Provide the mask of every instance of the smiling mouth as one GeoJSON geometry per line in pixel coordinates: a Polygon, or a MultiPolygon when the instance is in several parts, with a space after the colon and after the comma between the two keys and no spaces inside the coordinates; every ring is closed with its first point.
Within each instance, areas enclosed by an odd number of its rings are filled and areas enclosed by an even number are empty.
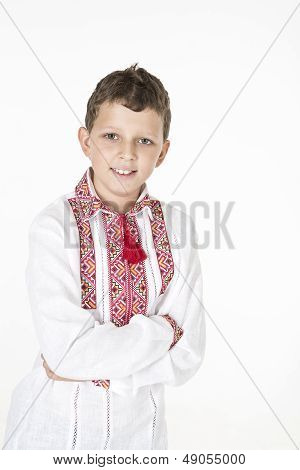
{"type": "Polygon", "coordinates": [[[118,171],[114,170],[116,169],[111,168],[112,171],[119,176],[124,177],[129,177],[133,175],[138,171],[136,170],[131,170],[130,173],[122,173],[118,171]]]}

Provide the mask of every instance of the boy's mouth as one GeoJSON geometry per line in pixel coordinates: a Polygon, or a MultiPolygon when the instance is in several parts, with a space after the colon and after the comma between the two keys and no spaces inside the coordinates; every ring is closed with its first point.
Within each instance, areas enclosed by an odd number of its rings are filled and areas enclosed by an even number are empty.
{"type": "Polygon", "coordinates": [[[115,168],[111,168],[112,171],[119,176],[124,177],[130,177],[134,175],[137,171],[138,170],[124,170],[115,168]]]}

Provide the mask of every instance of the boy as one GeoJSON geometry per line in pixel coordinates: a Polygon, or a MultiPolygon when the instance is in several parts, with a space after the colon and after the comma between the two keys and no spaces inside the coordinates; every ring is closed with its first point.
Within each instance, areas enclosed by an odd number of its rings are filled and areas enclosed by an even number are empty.
{"type": "Polygon", "coordinates": [[[100,80],[88,102],[85,127],[80,127],[78,137],[83,151],[91,163],[72,193],[59,197],[36,216],[29,229],[29,256],[26,272],[26,280],[35,328],[40,348],[33,370],[17,384],[12,396],[3,449],[168,449],[167,426],[165,418],[164,385],[180,386],[195,375],[203,360],[205,347],[205,322],[202,304],[202,279],[200,263],[195,244],[197,237],[191,218],[185,213],[149,195],[146,180],[165,158],[170,144],[168,139],[171,117],[168,94],[160,80],[135,64],[128,69],[113,72],[100,80]]]}

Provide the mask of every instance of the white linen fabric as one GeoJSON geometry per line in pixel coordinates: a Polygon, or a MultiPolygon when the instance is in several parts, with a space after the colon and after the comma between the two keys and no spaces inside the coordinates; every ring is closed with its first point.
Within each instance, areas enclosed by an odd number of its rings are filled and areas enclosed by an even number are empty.
{"type": "MultiPolygon", "coordinates": [[[[13,389],[7,420],[3,449],[168,449],[167,426],[165,415],[165,385],[176,386],[184,384],[195,375],[203,360],[205,349],[205,317],[202,302],[202,274],[198,251],[195,246],[198,237],[191,217],[171,204],[161,204],[174,263],[174,275],[164,292],[160,294],[162,282],[150,224],[152,210],[145,206],[136,215],[142,245],[148,257],[144,262],[147,280],[148,306],[144,314],[133,315],[128,324],[118,328],[111,320],[110,314],[106,236],[100,210],[89,219],[95,247],[97,291],[105,294],[97,298],[97,308],[88,310],[81,307],[81,288],[78,229],[68,199],[76,196],[73,192],[61,196],[41,211],[32,221],[29,231],[29,256],[26,271],[26,281],[36,334],[40,347],[32,369],[13,389]],[[169,314],[183,330],[183,334],[170,350],[174,330],[163,314],[169,314]],[[51,380],[45,374],[41,352],[50,367],[57,375],[74,380],[73,382],[51,380]],[[109,389],[95,385],[91,380],[110,380],[109,389]]],[[[96,195],[89,169],[87,173],[90,193],[96,195]]],[[[137,202],[149,192],[146,184],[137,202]]]]}

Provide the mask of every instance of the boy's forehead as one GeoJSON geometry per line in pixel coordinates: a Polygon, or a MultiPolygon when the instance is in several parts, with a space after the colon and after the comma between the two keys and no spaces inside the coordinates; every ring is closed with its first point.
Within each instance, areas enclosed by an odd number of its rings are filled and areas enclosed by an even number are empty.
{"type": "Polygon", "coordinates": [[[158,137],[161,132],[162,124],[161,116],[154,110],[147,108],[142,111],[136,112],[119,103],[110,103],[106,102],[102,104],[101,103],[97,117],[94,124],[99,128],[113,128],[117,130],[127,129],[132,126],[133,127],[137,126],[138,127],[144,129],[158,137]]]}

